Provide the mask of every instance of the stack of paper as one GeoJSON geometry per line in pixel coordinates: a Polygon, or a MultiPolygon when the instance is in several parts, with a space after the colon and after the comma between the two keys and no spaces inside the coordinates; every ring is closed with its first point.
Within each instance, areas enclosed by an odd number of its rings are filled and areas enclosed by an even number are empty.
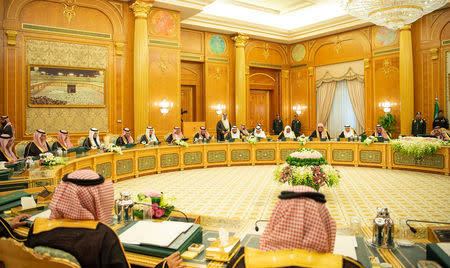
{"type": "Polygon", "coordinates": [[[356,252],[355,248],[359,245],[357,245],[356,237],[354,236],[345,236],[337,235],[336,238],[335,243],[334,254],[337,254],[345,256],[350,257],[356,260],[357,258],[356,252]]]}
{"type": "Polygon", "coordinates": [[[122,243],[133,244],[137,245],[144,244],[162,247],[167,247],[181,234],[185,232],[191,228],[193,224],[191,223],[168,221],[160,222],[140,221],[135,224],[127,230],[122,233],[119,237],[122,243]]]}
{"type": "Polygon", "coordinates": [[[28,219],[29,221],[33,221],[37,218],[44,218],[48,219],[50,217],[51,211],[52,210],[48,209],[44,211],[36,214],[28,219]]]}

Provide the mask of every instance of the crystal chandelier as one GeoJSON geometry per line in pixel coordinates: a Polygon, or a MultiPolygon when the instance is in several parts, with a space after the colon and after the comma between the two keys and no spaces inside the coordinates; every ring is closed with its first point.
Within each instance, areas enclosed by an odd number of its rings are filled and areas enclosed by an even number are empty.
{"type": "Polygon", "coordinates": [[[368,21],[380,26],[384,26],[391,29],[397,29],[405,25],[413,22],[425,15],[445,5],[447,1],[445,0],[341,0],[341,5],[348,14],[366,21],[368,21]]]}

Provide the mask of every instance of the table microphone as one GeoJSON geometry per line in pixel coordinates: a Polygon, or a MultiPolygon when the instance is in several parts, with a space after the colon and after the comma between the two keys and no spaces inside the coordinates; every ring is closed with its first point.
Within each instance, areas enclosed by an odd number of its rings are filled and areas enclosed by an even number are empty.
{"type": "Polygon", "coordinates": [[[409,222],[419,222],[428,223],[443,224],[450,225],[450,222],[441,222],[431,221],[417,220],[411,219],[407,219],[406,222],[406,224],[410,229],[413,233],[417,233],[417,229],[413,228],[415,227],[410,226],[409,222]]]}
{"type": "Polygon", "coordinates": [[[255,223],[255,231],[258,232],[259,230],[259,228],[257,224],[259,223],[257,222],[269,222],[269,220],[257,220],[255,223]]]}

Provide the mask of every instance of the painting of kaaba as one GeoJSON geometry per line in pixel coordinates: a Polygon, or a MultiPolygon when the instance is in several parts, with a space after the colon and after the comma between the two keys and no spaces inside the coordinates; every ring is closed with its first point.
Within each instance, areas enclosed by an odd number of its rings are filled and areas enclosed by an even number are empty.
{"type": "Polygon", "coordinates": [[[92,69],[82,68],[29,65],[29,93],[28,104],[32,107],[61,107],[105,107],[105,70],[101,69],[92,69]]]}

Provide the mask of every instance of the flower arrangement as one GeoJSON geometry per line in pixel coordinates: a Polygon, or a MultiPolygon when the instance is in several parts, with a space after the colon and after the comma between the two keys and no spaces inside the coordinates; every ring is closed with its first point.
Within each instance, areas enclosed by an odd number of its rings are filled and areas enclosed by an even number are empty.
{"type": "Polygon", "coordinates": [[[252,145],[254,145],[258,143],[258,139],[256,137],[252,136],[249,136],[246,138],[248,142],[252,145]]]}
{"type": "Polygon", "coordinates": [[[296,138],[296,140],[303,146],[305,146],[308,140],[308,138],[304,135],[302,135],[296,138]]]}
{"type": "Polygon", "coordinates": [[[375,142],[377,142],[377,140],[374,136],[370,136],[368,137],[364,140],[363,144],[367,146],[375,142]]]}
{"type": "Polygon", "coordinates": [[[152,218],[158,218],[165,217],[169,216],[172,211],[174,210],[174,206],[166,202],[163,198],[163,193],[158,191],[153,190],[149,190],[144,192],[137,194],[136,198],[136,202],[142,204],[136,204],[135,207],[134,214],[136,217],[143,218],[144,209],[144,205],[141,203],[145,203],[152,206],[152,218]]]}
{"type": "Polygon", "coordinates": [[[174,144],[178,145],[184,148],[188,148],[189,146],[190,145],[186,142],[182,140],[176,139],[175,141],[174,139],[174,144]]]}
{"type": "Polygon", "coordinates": [[[48,153],[44,153],[40,154],[40,158],[39,161],[40,165],[45,166],[46,166],[65,165],[66,163],[62,157],[55,157],[52,153],[46,152],[48,153]]]}
{"type": "Polygon", "coordinates": [[[417,159],[421,159],[427,155],[431,155],[438,151],[443,145],[444,143],[439,140],[434,138],[412,137],[405,137],[405,138],[393,140],[391,142],[391,147],[394,151],[402,153],[408,155],[417,159]]]}
{"type": "Polygon", "coordinates": [[[121,155],[123,154],[122,151],[121,147],[118,146],[114,144],[111,143],[107,145],[104,149],[105,152],[113,152],[117,153],[121,155]]]}
{"type": "Polygon", "coordinates": [[[288,156],[285,164],[279,166],[274,172],[274,179],[281,183],[287,183],[294,186],[297,185],[306,185],[318,190],[323,186],[331,187],[339,183],[340,179],[340,175],[338,171],[328,164],[322,155],[317,151],[307,148],[302,148],[288,156]]]}

